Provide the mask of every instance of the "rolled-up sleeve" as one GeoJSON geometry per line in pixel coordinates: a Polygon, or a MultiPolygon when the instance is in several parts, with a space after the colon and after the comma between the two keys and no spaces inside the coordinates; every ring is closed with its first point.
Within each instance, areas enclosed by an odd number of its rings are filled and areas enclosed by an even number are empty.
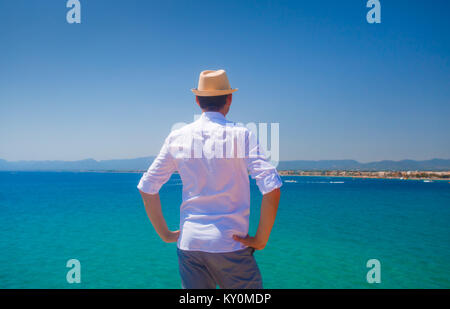
{"type": "Polygon", "coordinates": [[[171,176],[176,170],[176,166],[175,161],[171,154],[169,150],[169,136],[165,141],[157,157],[156,157],[151,165],[141,178],[137,187],[141,191],[150,194],[154,194],[158,193],[163,184],[167,182],[171,176]]]}
{"type": "Polygon", "coordinates": [[[268,160],[261,148],[254,133],[249,131],[247,142],[248,151],[246,154],[246,162],[247,168],[250,174],[251,178],[256,180],[256,183],[260,191],[263,195],[268,193],[282,186],[282,181],[276,169],[268,160]]]}

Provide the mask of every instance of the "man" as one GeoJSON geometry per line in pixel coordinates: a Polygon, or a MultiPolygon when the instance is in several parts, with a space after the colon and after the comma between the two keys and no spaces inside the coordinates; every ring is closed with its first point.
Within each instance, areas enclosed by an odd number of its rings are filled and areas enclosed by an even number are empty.
{"type": "Polygon", "coordinates": [[[157,157],[141,179],[138,185],[148,216],[156,231],[164,242],[177,242],[177,250],[180,274],[183,288],[216,288],[216,285],[224,289],[262,288],[261,275],[253,255],[255,249],[260,250],[266,246],[276,216],[280,195],[281,180],[275,168],[269,164],[261,152],[255,135],[245,127],[228,121],[225,117],[229,110],[232,100],[232,93],[238,89],[231,89],[225,70],[213,71],[209,70],[201,72],[197,89],[192,89],[203,113],[198,120],[170,133],[157,157]],[[169,231],[161,209],[159,190],[175,171],[179,172],[183,185],[183,201],[180,208],[180,231],[169,231]],[[257,231],[254,237],[248,236],[250,205],[249,173],[255,180],[262,194],[261,215],[257,231]]]}

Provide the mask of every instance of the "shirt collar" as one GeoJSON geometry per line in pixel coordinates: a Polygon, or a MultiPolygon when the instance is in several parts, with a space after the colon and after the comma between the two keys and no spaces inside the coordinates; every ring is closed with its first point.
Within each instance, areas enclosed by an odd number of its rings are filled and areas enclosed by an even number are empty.
{"type": "Polygon", "coordinates": [[[207,112],[203,112],[201,116],[203,118],[204,118],[214,121],[212,120],[226,121],[226,120],[225,116],[221,113],[219,112],[215,112],[209,111],[207,112]]]}

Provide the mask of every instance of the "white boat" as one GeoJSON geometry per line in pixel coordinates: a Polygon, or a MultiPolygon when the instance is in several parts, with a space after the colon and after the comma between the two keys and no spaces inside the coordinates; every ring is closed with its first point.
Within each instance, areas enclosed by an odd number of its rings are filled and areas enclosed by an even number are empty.
{"type": "Polygon", "coordinates": [[[297,183],[297,181],[295,180],[286,180],[283,182],[290,183],[297,183]]]}
{"type": "Polygon", "coordinates": [[[423,182],[427,183],[431,183],[433,181],[429,180],[424,180],[423,182]]]}

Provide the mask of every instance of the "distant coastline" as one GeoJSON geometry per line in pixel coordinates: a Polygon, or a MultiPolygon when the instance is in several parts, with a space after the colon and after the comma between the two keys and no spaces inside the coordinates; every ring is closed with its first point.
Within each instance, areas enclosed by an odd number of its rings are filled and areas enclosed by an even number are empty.
{"type": "MultiPolygon", "coordinates": [[[[433,180],[450,181],[450,171],[371,171],[343,171],[339,170],[323,171],[303,171],[283,170],[279,170],[280,176],[309,177],[332,177],[355,178],[380,179],[389,179],[412,180],[433,180]]],[[[80,173],[126,173],[141,174],[146,172],[146,170],[47,170],[34,170],[30,171],[0,171],[1,172],[53,172],[57,173],[59,172],[80,173]]]]}
{"type": "Polygon", "coordinates": [[[304,176],[327,177],[340,177],[359,178],[382,179],[391,179],[414,180],[445,180],[450,181],[450,171],[343,171],[339,170],[325,171],[302,171],[284,170],[279,171],[280,175],[285,176],[304,176]]]}
{"type": "MultiPolygon", "coordinates": [[[[384,172],[422,171],[439,173],[446,171],[450,171],[450,159],[431,159],[422,161],[410,160],[402,160],[398,161],[386,160],[362,163],[354,160],[306,160],[280,161],[276,169],[282,171],[294,171],[317,172],[330,171],[328,172],[343,171],[356,173],[360,171],[377,173],[384,172]]],[[[53,160],[33,160],[9,161],[0,159],[0,171],[114,171],[133,172],[145,170],[151,165],[155,156],[127,159],[97,160],[89,159],[73,161],[53,160]]]]}
{"type": "MultiPolygon", "coordinates": [[[[394,172],[378,171],[363,172],[359,171],[302,171],[280,170],[279,171],[280,176],[314,177],[336,177],[357,178],[380,179],[390,179],[413,180],[437,180],[450,181],[450,171],[398,171],[394,172]]],[[[143,173],[147,170],[140,170],[138,171],[85,171],[88,172],[95,172],[118,173],[143,173]]]]}

